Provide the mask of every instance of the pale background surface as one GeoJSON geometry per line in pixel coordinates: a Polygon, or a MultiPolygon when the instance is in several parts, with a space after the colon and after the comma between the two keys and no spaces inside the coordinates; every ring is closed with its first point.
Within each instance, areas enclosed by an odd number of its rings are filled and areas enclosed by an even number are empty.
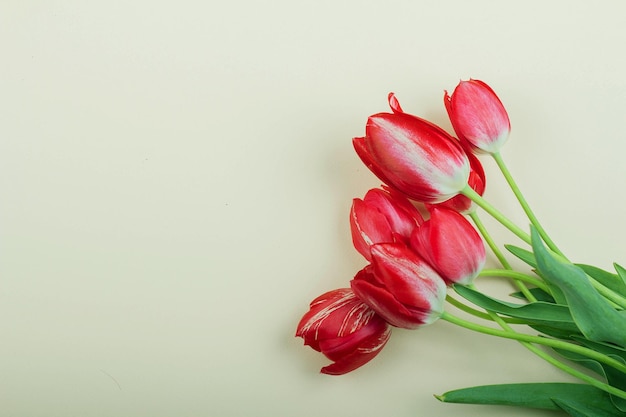
{"type": "MultiPolygon", "coordinates": [[[[474,384],[568,380],[512,342],[498,342],[442,323],[414,332],[396,330],[384,351],[368,366],[340,378],[317,373],[328,362],[293,337],[298,320],[314,296],[345,285],[364,262],[351,247],[347,215],[352,198],[379,184],[354,155],[350,138],[363,134],[367,115],[386,110],[386,93],[395,91],[404,108],[450,128],[442,103],[443,91],[470,77],[486,80],[499,93],[511,116],[513,132],[503,154],[545,227],[572,259],[609,268],[612,261],[626,263],[625,181],[626,15],[622,1],[527,1],[518,3],[489,1],[246,1],[237,2],[3,1],[0,7],[0,310],[0,407],[2,416],[78,416],[363,417],[386,416],[550,416],[554,413],[439,404],[431,395],[474,384]]],[[[526,222],[488,159],[483,159],[489,175],[487,197],[522,225],[526,222]]],[[[496,227],[495,236],[516,243],[496,227]]]]}

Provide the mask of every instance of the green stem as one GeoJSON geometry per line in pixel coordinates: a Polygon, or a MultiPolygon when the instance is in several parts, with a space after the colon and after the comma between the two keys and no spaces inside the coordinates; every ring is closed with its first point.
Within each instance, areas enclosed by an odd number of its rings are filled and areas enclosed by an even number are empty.
{"type": "Polygon", "coordinates": [[[535,286],[539,288],[548,293],[550,293],[550,291],[543,281],[518,271],[513,270],[499,269],[483,269],[479,274],[479,276],[492,277],[507,277],[515,279],[535,286]]]}
{"type": "MultiPolygon", "coordinates": [[[[531,343],[530,342],[520,341],[521,344],[533,353],[559,369],[575,377],[588,383],[588,384],[620,397],[622,398],[626,398],[626,392],[620,390],[602,382],[569,366],[556,358],[550,355],[531,343]]],[[[515,333],[515,331],[498,315],[494,312],[487,310],[489,316],[507,332],[515,333]]]]}
{"type": "MultiPolygon", "coordinates": [[[[504,268],[508,270],[513,270],[510,264],[487,230],[475,211],[468,214],[475,224],[477,228],[490,248],[504,268]]],[[[515,277],[511,277],[514,283],[524,295],[528,301],[534,302],[536,299],[528,289],[524,283],[515,277]]]]}
{"type": "Polygon", "coordinates": [[[542,227],[537,218],[524,197],[503,160],[499,152],[491,154],[510,187],[528,218],[538,231],[541,237],[546,243],[549,248],[555,253],[565,257],[548,235],[543,227],[542,227]]]}
{"type": "Polygon", "coordinates": [[[461,193],[470,199],[508,229],[522,240],[529,245],[531,245],[531,239],[529,234],[525,232],[505,216],[476,192],[467,184],[461,191],[461,193]]]}
{"type": "Polygon", "coordinates": [[[589,276],[587,276],[589,280],[595,289],[604,297],[615,305],[622,309],[626,310],[626,298],[617,293],[589,276]]]}
{"type": "MultiPolygon", "coordinates": [[[[456,299],[449,295],[446,295],[446,300],[449,304],[475,317],[486,320],[493,321],[493,317],[486,313],[473,308],[466,304],[456,299]]],[[[500,319],[505,321],[506,323],[517,324],[527,324],[527,321],[525,320],[514,318],[504,318],[500,317],[500,319]]]]}
{"type": "Polygon", "coordinates": [[[472,220],[488,245],[492,251],[504,268],[508,269],[512,269],[510,264],[496,244],[476,212],[477,211],[472,211],[469,215],[472,220]]]}
{"type": "MultiPolygon", "coordinates": [[[[626,365],[614,359],[588,348],[559,340],[525,334],[492,328],[468,321],[444,311],[440,319],[442,319],[466,329],[489,335],[526,342],[539,344],[576,353],[605,364],[617,370],[622,373],[626,374],[626,365]]],[[[623,393],[623,398],[626,398],[626,393],[623,393]]]]}

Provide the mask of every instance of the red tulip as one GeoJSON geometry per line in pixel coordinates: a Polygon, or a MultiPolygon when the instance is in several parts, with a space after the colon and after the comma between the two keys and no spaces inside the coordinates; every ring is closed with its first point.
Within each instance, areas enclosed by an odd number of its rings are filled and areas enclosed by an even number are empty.
{"type": "Polygon", "coordinates": [[[351,289],[345,288],[330,291],[318,297],[310,303],[310,309],[302,318],[297,327],[296,336],[304,338],[304,344],[322,353],[334,363],[321,369],[322,374],[339,375],[347,373],[356,369],[373,359],[382,349],[390,337],[391,329],[385,321],[359,299],[355,295],[351,289]]]}
{"type": "Polygon", "coordinates": [[[379,189],[371,189],[366,194],[363,200],[354,198],[350,214],[350,224],[353,243],[355,247],[367,260],[371,261],[370,248],[374,243],[388,243],[396,241],[402,241],[408,244],[414,228],[424,221],[419,212],[408,199],[396,192],[379,189]]]}
{"type": "Polygon", "coordinates": [[[369,169],[385,183],[413,199],[428,203],[442,202],[458,194],[467,184],[470,169],[468,158],[459,144],[441,128],[423,119],[402,112],[398,102],[391,93],[389,98],[393,113],[380,113],[369,117],[366,127],[366,137],[353,138],[353,145],[358,155],[369,169]]]}
{"type": "Polygon", "coordinates": [[[411,238],[411,247],[429,263],[449,285],[456,283],[465,285],[471,283],[482,269],[486,260],[486,254],[484,244],[476,230],[463,215],[455,211],[434,206],[430,208],[430,217],[420,228],[415,230],[411,238]]]}
{"type": "Polygon", "coordinates": [[[351,282],[351,287],[356,295],[366,303],[390,324],[397,327],[412,329],[436,321],[442,314],[446,291],[445,283],[439,275],[418,255],[409,249],[406,245],[398,243],[383,243],[371,246],[372,264],[359,271],[351,282]]]}
{"type": "Polygon", "coordinates": [[[493,90],[482,81],[470,79],[469,81],[461,81],[450,96],[445,91],[444,101],[448,114],[454,129],[460,140],[467,141],[474,151],[482,153],[497,153],[508,138],[510,131],[510,121],[506,110],[493,90]]]}

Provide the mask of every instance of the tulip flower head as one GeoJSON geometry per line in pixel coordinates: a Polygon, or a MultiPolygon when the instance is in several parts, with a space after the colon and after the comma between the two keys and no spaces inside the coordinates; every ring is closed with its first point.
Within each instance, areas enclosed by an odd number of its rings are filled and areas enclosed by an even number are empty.
{"type": "Polygon", "coordinates": [[[403,112],[395,96],[390,95],[390,101],[393,113],[380,113],[370,116],[367,122],[365,137],[353,138],[353,145],[358,155],[368,168],[385,183],[411,198],[421,202],[432,203],[442,202],[458,194],[467,184],[470,168],[467,156],[456,140],[439,127],[425,120],[403,112]]]}
{"type": "Polygon", "coordinates": [[[322,368],[321,373],[332,375],[341,375],[359,368],[374,358],[382,349],[390,337],[391,329],[387,323],[369,307],[356,297],[352,290],[348,288],[344,288],[327,292],[311,302],[310,309],[302,318],[297,327],[296,336],[304,338],[304,344],[323,354],[334,363],[322,368]]]}
{"type": "Polygon", "coordinates": [[[424,221],[421,215],[408,199],[393,190],[371,189],[366,194],[363,200],[354,198],[350,214],[350,224],[353,243],[355,247],[367,260],[371,261],[370,247],[374,244],[381,243],[389,243],[397,241],[408,243],[414,228],[424,221]]]}
{"type": "Polygon", "coordinates": [[[500,100],[492,89],[482,81],[470,79],[469,81],[461,81],[450,96],[446,90],[444,97],[444,103],[453,127],[460,140],[468,143],[475,152],[482,153],[497,153],[508,138],[510,131],[510,123],[508,115],[500,100]]]}
{"type": "Polygon", "coordinates": [[[446,287],[443,280],[432,267],[418,255],[403,244],[397,243],[374,244],[371,249],[372,257],[372,264],[359,271],[351,282],[351,287],[356,295],[366,303],[390,324],[397,327],[412,329],[434,322],[441,316],[446,293],[446,287]]]}
{"type": "Polygon", "coordinates": [[[465,285],[470,284],[482,269],[486,261],[486,253],[483,241],[476,230],[463,215],[455,211],[433,205],[430,209],[430,217],[420,228],[415,230],[411,238],[411,247],[429,263],[449,285],[457,283],[465,285]]]}

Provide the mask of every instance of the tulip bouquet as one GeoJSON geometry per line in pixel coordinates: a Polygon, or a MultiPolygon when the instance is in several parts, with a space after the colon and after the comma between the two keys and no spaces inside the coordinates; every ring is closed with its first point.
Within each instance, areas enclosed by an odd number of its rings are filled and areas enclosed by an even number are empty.
{"type": "Polygon", "coordinates": [[[353,371],[373,359],[389,340],[392,327],[414,329],[443,320],[470,330],[519,342],[535,355],[575,378],[577,383],[520,383],[462,388],[436,396],[441,402],[495,404],[558,410],[573,416],[626,416],[626,269],[616,264],[614,272],[587,265],[572,263],[549,237],[524,198],[501,157],[500,150],[510,134],[509,117],[499,98],[487,84],[477,80],[461,81],[451,95],[445,92],[444,101],[456,138],[431,122],[404,112],[394,94],[388,96],[391,112],[374,114],[367,119],[365,136],[353,139],[353,145],[360,159],[385,185],[353,200],[349,219],[354,246],[368,264],[355,274],[348,287],[330,291],[316,298],[298,324],[296,336],[303,338],[305,344],[322,353],[332,362],[320,372],[337,376],[353,371]],[[485,173],[477,155],[491,155],[530,221],[529,229],[519,227],[483,198],[486,182],[485,173]],[[492,239],[478,213],[491,215],[522,242],[521,246],[501,245],[492,239]],[[510,298],[504,300],[479,290],[474,281],[486,276],[509,280],[515,286],[510,298]],[[486,270],[487,247],[501,266],[486,270]],[[512,268],[513,258],[515,263],[526,267],[512,268]]]}

